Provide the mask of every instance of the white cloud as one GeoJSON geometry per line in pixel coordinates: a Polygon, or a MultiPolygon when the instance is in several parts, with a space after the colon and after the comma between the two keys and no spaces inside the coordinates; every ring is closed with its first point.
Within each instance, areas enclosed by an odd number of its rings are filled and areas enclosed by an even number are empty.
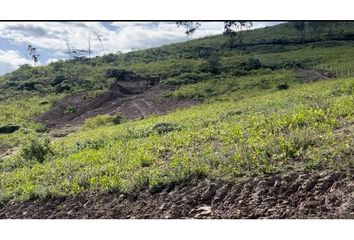
{"type": "MultiPolygon", "coordinates": [[[[178,28],[175,22],[115,22],[111,23],[111,28],[108,28],[99,22],[27,22],[23,23],[19,22],[0,23],[0,36],[13,42],[20,45],[31,44],[42,50],[50,50],[60,52],[66,51],[66,40],[68,40],[73,48],[78,48],[83,49],[88,47],[88,36],[91,35],[91,43],[92,49],[96,51],[96,54],[102,54],[102,47],[94,33],[98,33],[101,37],[106,52],[115,52],[119,51],[126,52],[136,49],[148,48],[181,41],[188,40],[183,27],[178,28]]],[[[202,27],[195,33],[194,38],[206,36],[223,32],[219,26],[223,23],[203,23],[202,27]]]]}
{"type": "Polygon", "coordinates": [[[12,50],[8,50],[6,51],[0,50],[0,75],[10,72],[14,70],[23,64],[32,64],[32,61],[29,60],[22,56],[20,52],[12,50]]]}
{"type": "Polygon", "coordinates": [[[59,61],[59,59],[55,58],[50,58],[46,61],[46,65],[51,63],[59,61]]]}
{"type": "MultiPolygon", "coordinates": [[[[140,49],[160,46],[166,44],[174,43],[188,40],[183,27],[177,27],[176,22],[115,22],[111,23],[93,22],[2,22],[0,25],[0,38],[4,39],[13,44],[17,44],[19,48],[31,44],[39,49],[43,61],[48,63],[57,59],[64,59],[68,56],[64,53],[67,51],[66,40],[69,41],[72,48],[83,49],[88,49],[88,36],[91,35],[91,48],[94,56],[103,54],[103,49],[100,42],[95,34],[98,33],[102,40],[105,53],[121,51],[122,52],[127,52],[140,49]]],[[[0,52],[0,59],[1,69],[5,69],[16,67],[20,64],[31,63],[31,61],[26,59],[20,55],[18,51],[8,50],[0,52]]],[[[193,39],[223,33],[224,22],[203,22],[201,26],[193,35],[193,39]]],[[[255,23],[253,28],[262,27],[270,23],[255,23]]]]}

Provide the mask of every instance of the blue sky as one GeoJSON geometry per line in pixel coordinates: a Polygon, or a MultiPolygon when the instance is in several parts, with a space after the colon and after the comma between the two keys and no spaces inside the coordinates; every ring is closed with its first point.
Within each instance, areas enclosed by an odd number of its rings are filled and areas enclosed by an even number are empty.
{"type": "MultiPolygon", "coordinates": [[[[45,65],[51,62],[67,58],[65,51],[67,50],[66,43],[67,41],[72,48],[87,49],[89,36],[91,39],[91,47],[93,51],[93,55],[101,55],[109,53],[124,52],[159,46],[176,42],[187,41],[189,38],[184,34],[185,30],[176,26],[175,22],[0,22],[0,75],[13,71],[22,64],[33,64],[26,51],[28,44],[31,44],[37,48],[40,54],[39,65],[45,65]],[[103,45],[103,49],[101,44],[97,39],[96,34],[100,35],[103,45]]],[[[198,30],[192,37],[197,38],[223,33],[223,22],[204,22],[198,30]]],[[[277,24],[274,22],[254,22],[254,28],[257,28],[277,24]]]]}

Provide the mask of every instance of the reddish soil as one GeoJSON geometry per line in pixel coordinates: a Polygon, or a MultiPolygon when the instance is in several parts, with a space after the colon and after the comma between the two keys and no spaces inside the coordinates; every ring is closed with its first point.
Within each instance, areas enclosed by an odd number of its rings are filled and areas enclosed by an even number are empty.
{"type": "Polygon", "coordinates": [[[85,193],[77,195],[53,199],[32,200],[22,203],[10,203],[0,208],[0,218],[42,218],[46,219],[53,218],[140,218],[225,218],[354,218],[354,179],[351,174],[347,174],[343,172],[322,172],[306,173],[293,172],[271,176],[250,178],[239,183],[234,183],[222,181],[211,181],[204,179],[193,179],[180,184],[164,186],[158,189],[151,189],[129,196],[117,193],[85,193]]]}
{"type": "Polygon", "coordinates": [[[46,128],[51,130],[51,134],[55,137],[59,137],[64,136],[71,132],[75,131],[84,123],[85,119],[93,117],[97,115],[108,114],[112,115],[118,113],[122,115],[124,119],[140,119],[152,114],[164,114],[168,112],[180,108],[184,108],[199,103],[198,101],[187,99],[179,100],[168,98],[164,98],[163,93],[169,88],[160,85],[151,87],[141,86],[139,91],[136,85],[131,85],[125,84],[125,87],[117,84],[111,88],[111,90],[92,99],[87,99],[87,93],[77,93],[63,99],[51,109],[37,117],[36,121],[44,124],[46,128]],[[70,108],[74,111],[68,112],[70,108]]]}

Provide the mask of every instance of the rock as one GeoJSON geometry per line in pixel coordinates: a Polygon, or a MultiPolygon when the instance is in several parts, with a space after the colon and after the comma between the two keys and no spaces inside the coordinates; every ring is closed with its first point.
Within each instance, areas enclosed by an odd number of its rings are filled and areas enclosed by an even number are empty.
{"type": "Polygon", "coordinates": [[[211,206],[203,205],[205,206],[202,206],[196,209],[191,211],[191,213],[195,214],[194,217],[195,218],[206,217],[210,215],[211,213],[211,206]]]}

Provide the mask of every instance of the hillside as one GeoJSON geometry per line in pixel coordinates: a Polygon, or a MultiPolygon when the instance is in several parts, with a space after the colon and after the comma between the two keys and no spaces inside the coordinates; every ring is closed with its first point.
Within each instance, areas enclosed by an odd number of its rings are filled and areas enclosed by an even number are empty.
{"type": "Polygon", "coordinates": [[[229,48],[227,36],[220,35],[124,54],[111,54],[91,59],[61,61],[41,67],[24,66],[13,72],[0,77],[0,188],[0,218],[257,218],[261,217],[282,218],[353,218],[354,181],[352,177],[353,170],[354,122],[354,22],[323,23],[321,34],[315,36],[310,32],[302,39],[290,23],[243,32],[243,45],[229,48]]]}

